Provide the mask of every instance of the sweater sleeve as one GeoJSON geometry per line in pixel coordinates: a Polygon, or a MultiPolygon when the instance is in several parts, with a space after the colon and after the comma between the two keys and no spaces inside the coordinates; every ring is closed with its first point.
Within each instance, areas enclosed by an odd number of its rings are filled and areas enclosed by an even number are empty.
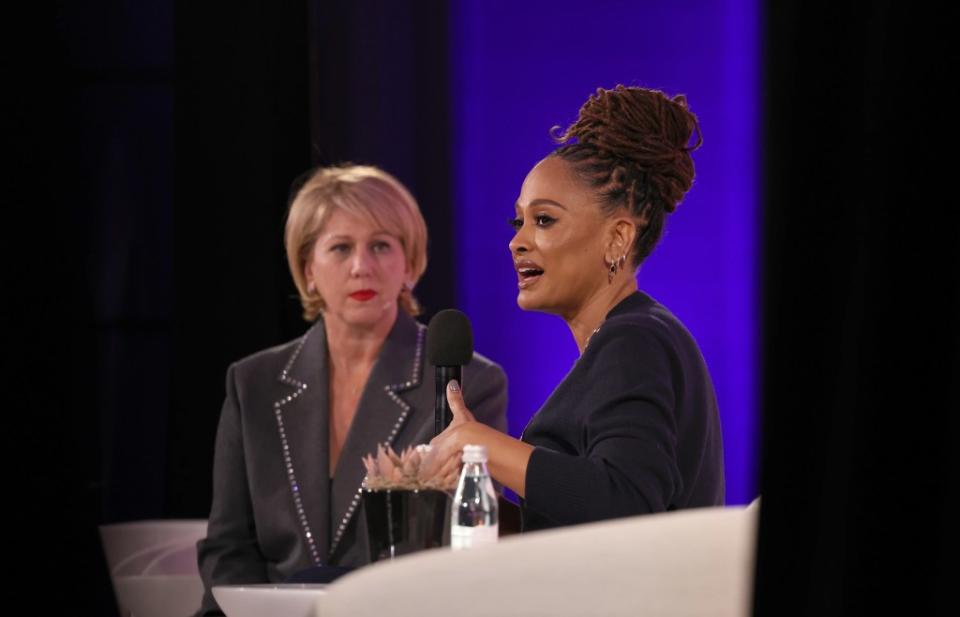
{"type": "Polygon", "coordinates": [[[570,406],[565,409],[579,423],[580,455],[573,455],[537,446],[529,461],[526,476],[526,506],[561,525],[581,523],[666,510],[682,487],[677,455],[677,429],[674,413],[676,380],[681,378],[679,364],[663,339],[651,331],[630,323],[613,325],[598,332],[583,357],[570,391],[570,406]]]}

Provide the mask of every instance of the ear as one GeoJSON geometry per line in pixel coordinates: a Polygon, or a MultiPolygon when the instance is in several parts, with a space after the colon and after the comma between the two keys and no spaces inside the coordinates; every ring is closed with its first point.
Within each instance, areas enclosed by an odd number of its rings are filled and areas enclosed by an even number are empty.
{"type": "Polygon", "coordinates": [[[314,284],[314,280],[312,272],[312,262],[308,261],[304,266],[304,275],[306,286],[308,290],[314,284]]]}
{"type": "Polygon", "coordinates": [[[637,236],[637,226],[634,220],[625,216],[617,216],[609,222],[607,234],[607,246],[605,255],[608,264],[620,259],[623,255],[629,258],[637,236]]]}

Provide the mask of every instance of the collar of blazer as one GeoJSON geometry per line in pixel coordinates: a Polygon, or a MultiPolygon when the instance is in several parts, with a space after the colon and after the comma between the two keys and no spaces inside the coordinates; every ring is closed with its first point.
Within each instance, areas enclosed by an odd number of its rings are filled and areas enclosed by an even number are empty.
{"type": "Polygon", "coordinates": [[[315,564],[322,564],[321,555],[332,555],[358,507],[365,473],[361,458],[381,443],[390,444],[415,410],[402,397],[403,392],[421,385],[423,369],[423,350],[425,327],[401,311],[389,334],[367,381],[333,475],[333,494],[329,494],[329,465],[326,453],[329,436],[327,344],[322,316],[307,332],[293,351],[278,379],[293,389],[274,403],[274,411],[281,439],[288,480],[302,533],[315,564]],[[327,547],[325,529],[317,528],[330,520],[334,521],[331,541],[327,547]],[[310,510],[328,506],[331,518],[310,510]]]}

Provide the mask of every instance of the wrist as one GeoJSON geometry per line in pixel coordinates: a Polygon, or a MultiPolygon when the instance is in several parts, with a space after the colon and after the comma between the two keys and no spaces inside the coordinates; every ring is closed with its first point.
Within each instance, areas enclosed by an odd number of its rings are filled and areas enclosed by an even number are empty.
{"type": "Polygon", "coordinates": [[[462,425],[458,430],[456,434],[455,445],[458,451],[462,451],[464,446],[469,445],[487,445],[480,438],[480,432],[476,429],[483,426],[476,422],[469,422],[462,425]]]}

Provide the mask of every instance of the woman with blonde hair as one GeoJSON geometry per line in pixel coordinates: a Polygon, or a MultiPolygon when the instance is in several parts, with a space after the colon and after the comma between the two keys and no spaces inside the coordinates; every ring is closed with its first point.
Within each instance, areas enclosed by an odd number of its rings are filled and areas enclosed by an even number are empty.
{"type": "MultiPolygon", "coordinates": [[[[434,435],[434,374],[424,367],[424,327],[413,319],[421,310],[412,291],[426,268],[427,227],[412,194],[392,176],[370,165],[321,168],[312,174],[291,202],[285,230],[286,255],[306,319],[315,323],[301,338],[238,361],[227,370],[226,395],[217,434],[214,462],[214,491],[206,538],[197,545],[205,592],[202,614],[216,614],[217,608],[210,591],[213,585],[282,582],[299,571],[318,566],[356,567],[370,562],[365,524],[358,512],[364,469],[361,457],[376,450],[378,444],[389,444],[395,449],[427,442],[434,435]]],[[[506,380],[502,368],[476,353],[463,375],[470,381],[468,403],[481,421],[500,431],[505,430],[506,380]]]]}

